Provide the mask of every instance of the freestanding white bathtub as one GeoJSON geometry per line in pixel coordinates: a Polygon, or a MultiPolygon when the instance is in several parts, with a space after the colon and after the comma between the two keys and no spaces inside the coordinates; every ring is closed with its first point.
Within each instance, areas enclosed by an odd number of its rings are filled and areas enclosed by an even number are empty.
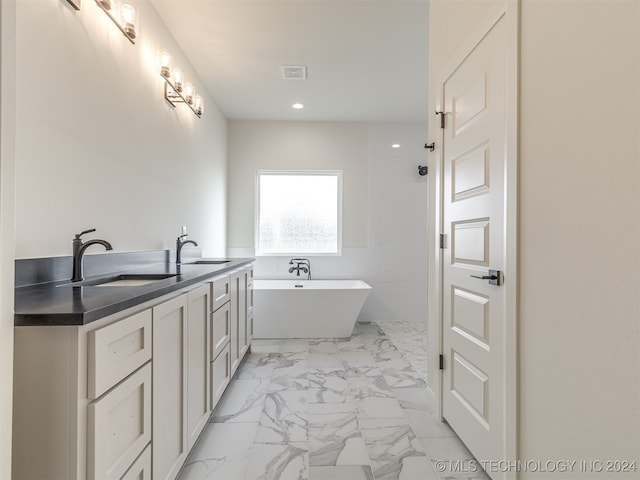
{"type": "Polygon", "coordinates": [[[254,338],[345,338],[351,336],[356,320],[371,289],[368,284],[360,280],[256,280],[254,282],[254,338]]]}

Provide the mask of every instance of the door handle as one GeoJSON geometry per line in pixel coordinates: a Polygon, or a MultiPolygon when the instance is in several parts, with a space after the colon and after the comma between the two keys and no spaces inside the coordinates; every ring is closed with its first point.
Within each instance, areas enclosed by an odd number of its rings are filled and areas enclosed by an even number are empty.
{"type": "Polygon", "coordinates": [[[480,279],[485,280],[489,280],[489,284],[494,285],[501,285],[502,283],[502,275],[501,271],[497,270],[489,270],[489,275],[484,275],[480,276],[474,275],[470,275],[471,277],[480,279]]]}

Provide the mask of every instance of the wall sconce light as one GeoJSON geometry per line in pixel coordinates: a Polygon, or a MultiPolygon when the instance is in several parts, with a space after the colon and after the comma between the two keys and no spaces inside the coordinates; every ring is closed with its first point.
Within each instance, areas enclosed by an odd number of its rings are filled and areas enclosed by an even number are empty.
{"type": "Polygon", "coordinates": [[[96,0],[97,4],[118,27],[129,41],[134,45],[137,34],[137,12],[134,6],[126,2],[122,2],[118,4],[117,0],[96,0]]]}
{"type": "Polygon", "coordinates": [[[175,68],[173,70],[173,85],[176,91],[181,92],[182,92],[183,88],[183,74],[181,69],[175,68]]]}
{"type": "Polygon", "coordinates": [[[167,52],[162,52],[161,55],[161,75],[165,78],[169,78],[170,76],[170,67],[171,55],[167,52]]]}
{"type": "Polygon", "coordinates": [[[167,51],[160,54],[160,75],[165,80],[164,89],[164,96],[168,103],[174,107],[179,103],[184,103],[193,111],[196,116],[201,117],[204,109],[204,103],[201,96],[196,96],[193,84],[189,83],[185,83],[182,70],[178,68],[170,66],[171,56],[167,51]]]}
{"type": "Polygon", "coordinates": [[[193,104],[193,94],[194,88],[193,90],[193,85],[189,83],[188,82],[185,86],[184,90],[185,96],[185,100],[189,105],[193,104]]]}
{"type": "Polygon", "coordinates": [[[197,115],[202,115],[204,107],[204,103],[202,97],[200,96],[196,96],[195,99],[194,104],[195,110],[197,115]]]}

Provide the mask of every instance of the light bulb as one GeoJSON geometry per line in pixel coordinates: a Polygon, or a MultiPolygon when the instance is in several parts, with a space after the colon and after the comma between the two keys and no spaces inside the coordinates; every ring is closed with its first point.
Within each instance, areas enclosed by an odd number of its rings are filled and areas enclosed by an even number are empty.
{"type": "Polygon", "coordinates": [[[185,100],[188,104],[192,104],[193,102],[193,97],[194,89],[192,84],[186,82],[185,87],[185,100]]]}
{"type": "Polygon", "coordinates": [[[183,86],[183,71],[177,68],[173,68],[172,70],[173,76],[173,80],[174,86],[177,92],[182,92],[183,86]]]}
{"type": "Polygon", "coordinates": [[[167,52],[163,52],[160,54],[161,64],[161,70],[160,72],[163,77],[168,78],[170,77],[170,67],[169,67],[171,59],[171,55],[167,52]]]}
{"type": "Polygon", "coordinates": [[[292,106],[292,108],[297,109],[303,109],[304,107],[305,106],[301,103],[294,103],[292,106]]]}
{"type": "Polygon", "coordinates": [[[195,97],[194,106],[197,114],[200,115],[203,113],[203,108],[204,104],[203,100],[201,96],[197,96],[195,97]]]}
{"type": "Polygon", "coordinates": [[[120,7],[120,14],[126,35],[132,39],[136,39],[136,26],[135,28],[136,12],[135,7],[128,3],[122,3],[120,7]]]}

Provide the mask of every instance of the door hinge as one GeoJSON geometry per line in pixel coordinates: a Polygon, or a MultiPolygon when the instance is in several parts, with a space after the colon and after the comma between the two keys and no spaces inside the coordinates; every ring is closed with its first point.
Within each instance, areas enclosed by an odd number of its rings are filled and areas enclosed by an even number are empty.
{"type": "Polygon", "coordinates": [[[444,370],[444,356],[445,355],[441,354],[439,356],[439,370],[444,370]]]}
{"type": "Polygon", "coordinates": [[[440,128],[443,129],[445,128],[445,112],[443,111],[435,111],[436,115],[440,115],[440,128]]]}
{"type": "Polygon", "coordinates": [[[441,233],[439,236],[439,247],[440,249],[444,249],[445,247],[445,234],[441,233]]]}

